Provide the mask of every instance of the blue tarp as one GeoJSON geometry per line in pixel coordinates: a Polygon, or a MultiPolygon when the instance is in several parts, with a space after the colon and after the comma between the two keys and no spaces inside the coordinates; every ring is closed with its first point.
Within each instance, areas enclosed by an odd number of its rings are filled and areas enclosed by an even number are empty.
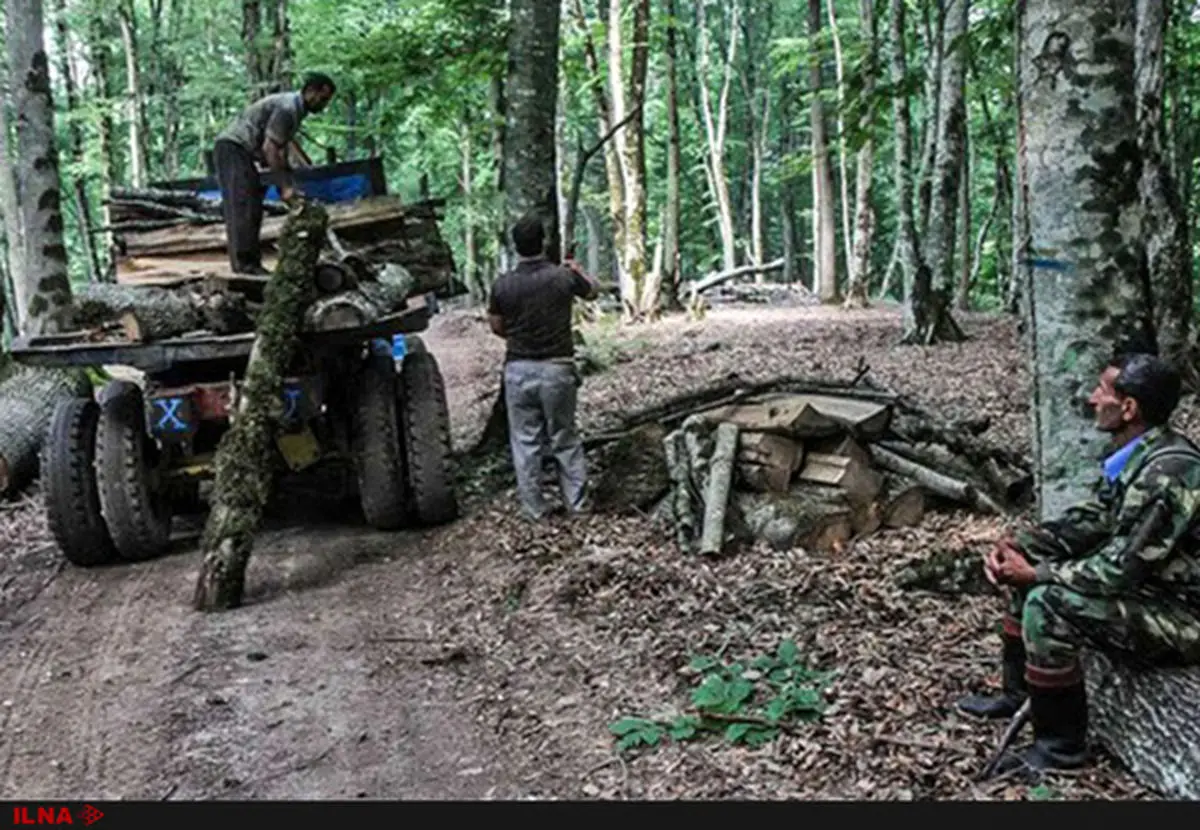
{"type": "MultiPolygon", "coordinates": [[[[371,182],[365,174],[353,174],[321,180],[307,180],[297,177],[298,188],[307,197],[314,200],[327,203],[351,201],[371,195],[371,182]]],[[[198,196],[220,203],[220,193],[218,189],[197,191],[198,196]]],[[[270,185],[265,196],[268,200],[279,201],[280,197],[278,189],[275,185],[270,185]]]]}

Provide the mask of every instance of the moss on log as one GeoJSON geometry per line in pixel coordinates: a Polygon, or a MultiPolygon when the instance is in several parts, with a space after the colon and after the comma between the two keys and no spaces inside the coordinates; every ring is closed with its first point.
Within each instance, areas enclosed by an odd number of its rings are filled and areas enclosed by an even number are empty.
{"type": "Polygon", "coordinates": [[[83,371],[18,367],[0,386],[0,495],[7,496],[20,491],[37,477],[39,470],[39,454],[47,428],[58,402],[68,397],[91,397],[92,387],[83,371]]]}
{"type": "Polygon", "coordinates": [[[264,306],[257,319],[257,332],[241,389],[238,408],[217,449],[211,510],[201,540],[203,560],[192,602],[199,611],[225,610],[242,604],[245,571],[255,535],[274,482],[273,434],[280,404],[283,377],[296,354],[304,311],[317,295],[312,275],[325,237],[328,215],[320,205],[304,202],[288,216],[280,244],[280,256],[276,270],[265,291],[264,306]]]}
{"type": "Polygon", "coordinates": [[[1087,651],[1084,660],[1089,697],[1089,715],[1092,737],[1116,757],[1143,785],[1170,799],[1200,800],[1200,667],[1181,667],[1142,669],[1115,661],[1106,655],[1087,651]]]}

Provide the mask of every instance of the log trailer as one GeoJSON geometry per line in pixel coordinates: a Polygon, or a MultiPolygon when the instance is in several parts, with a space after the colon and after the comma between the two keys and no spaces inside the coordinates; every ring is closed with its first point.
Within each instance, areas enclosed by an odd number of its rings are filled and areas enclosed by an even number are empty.
{"type": "MultiPolygon", "coordinates": [[[[458,506],[453,484],[448,403],[438,362],[418,336],[430,321],[429,294],[445,298],[464,292],[454,276],[452,254],[439,235],[434,203],[404,205],[387,193],[380,158],[299,170],[298,189],[327,204],[336,259],[320,263],[314,276],[324,301],[354,292],[329,265],[375,263],[419,274],[412,296],[374,315],[361,312],[364,303],[334,305],[325,317],[307,321],[272,424],[275,435],[274,462],[283,476],[337,464],[355,490],[367,523],[380,530],[447,522],[457,517],[458,506]]],[[[46,367],[107,367],[127,377],[111,380],[95,395],[65,399],[56,408],[43,443],[40,468],[49,526],[66,560],[78,566],[144,561],[167,552],[174,517],[203,505],[202,483],[213,478],[216,446],[236,415],[239,388],[255,339],[252,321],[233,333],[201,329],[149,340],[145,332],[157,329],[123,306],[125,325],[110,320],[76,332],[13,341],[12,356],[22,364],[46,367]]],[[[234,276],[229,270],[219,207],[200,217],[194,200],[218,196],[213,178],[156,183],[159,220],[128,216],[113,208],[112,230],[116,286],[98,286],[132,291],[207,287],[208,295],[233,296],[254,307],[270,278],[234,276]],[[161,218],[171,204],[189,204],[188,217],[173,225],[161,218]]],[[[283,218],[268,214],[263,226],[264,264],[271,269],[283,218]]]]}

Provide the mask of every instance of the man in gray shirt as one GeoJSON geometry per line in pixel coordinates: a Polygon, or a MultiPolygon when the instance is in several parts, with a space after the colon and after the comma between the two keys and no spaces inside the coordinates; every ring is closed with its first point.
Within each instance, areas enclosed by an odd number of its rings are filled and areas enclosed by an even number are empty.
{"type": "Polygon", "coordinates": [[[542,454],[547,449],[557,464],[560,490],[569,513],[585,512],[587,497],[587,471],[583,445],[576,429],[577,377],[573,360],[572,308],[574,299],[592,300],[598,296],[598,286],[571,262],[561,266],[545,257],[543,221],[532,212],[517,222],[510,233],[519,261],[513,269],[500,277],[492,288],[488,310],[491,330],[506,341],[503,385],[510,433],[510,443],[522,512],[534,521],[549,513],[541,495],[542,454]]]}
{"type": "Polygon", "coordinates": [[[265,191],[260,181],[257,164],[263,165],[272,173],[284,201],[290,201],[295,193],[288,156],[288,148],[306,115],[324,110],[336,91],[335,83],[327,75],[316,73],[309,75],[300,91],[278,93],[261,98],[243,111],[215,140],[214,163],[221,194],[230,263],[234,273],[260,275],[268,274],[261,261],[260,235],[265,191]]]}

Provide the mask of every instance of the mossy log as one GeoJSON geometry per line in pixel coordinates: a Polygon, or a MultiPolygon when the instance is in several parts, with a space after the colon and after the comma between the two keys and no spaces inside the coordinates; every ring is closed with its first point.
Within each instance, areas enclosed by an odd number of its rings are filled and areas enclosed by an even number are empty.
{"type": "Polygon", "coordinates": [[[217,449],[211,508],[201,541],[203,560],[193,599],[195,608],[206,611],[229,609],[242,604],[245,573],[255,535],[274,482],[273,436],[280,405],[283,378],[296,353],[305,309],[311,304],[317,293],[312,275],[323,242],[329,216],[319,204],[304,202],[288,216],[280,244],[280,256],[276,270],[265,291],[264,306],[257,319],[257,332],[247,366],[236,412],[217,449]]]}
{"type": "Polygon", "coordinates": [[[777,550],[786,550],[798,547],[806,550],[826,552],[836,550],[850,541],[856,534],[856,519],[869,532],[870,516],[864,512],[858,516],[840,488],[806,483],[786,494],[737,492],[733,499],[748,532],[754,537],[765,541],[777,550]]]}
{"type": "Polygon", "coordinates": [[[1093,738],[1116,757],[1141,784],[1170,799],[1183,800],[1200,800],[1200,667],[1138,668],[1114,660],[1106,655],[1086,649],[1084,663],[1088,689],[1090,726],[1093,738]]]}
{"type": "Polygon", "coordinates": [[[119,321],[127,338],[135,342],[147,342],[172,338],[194,331],[206,330],[218,334],[234,334],[253,330],[256,307],[245,296],[198,281],[179,288],[109,284],[90,284],[76,291],[77,322],[87,328],[119,321]]]}
{"type": "Polygon", "coordinates": [[[19,367],[0,386],[0,495],[8,496],[20,491],[37,477],[39,470],[39,455],[45,434],[57,404],[67,397],[91,397],[92,387],[83,371],[19,367]]]}

